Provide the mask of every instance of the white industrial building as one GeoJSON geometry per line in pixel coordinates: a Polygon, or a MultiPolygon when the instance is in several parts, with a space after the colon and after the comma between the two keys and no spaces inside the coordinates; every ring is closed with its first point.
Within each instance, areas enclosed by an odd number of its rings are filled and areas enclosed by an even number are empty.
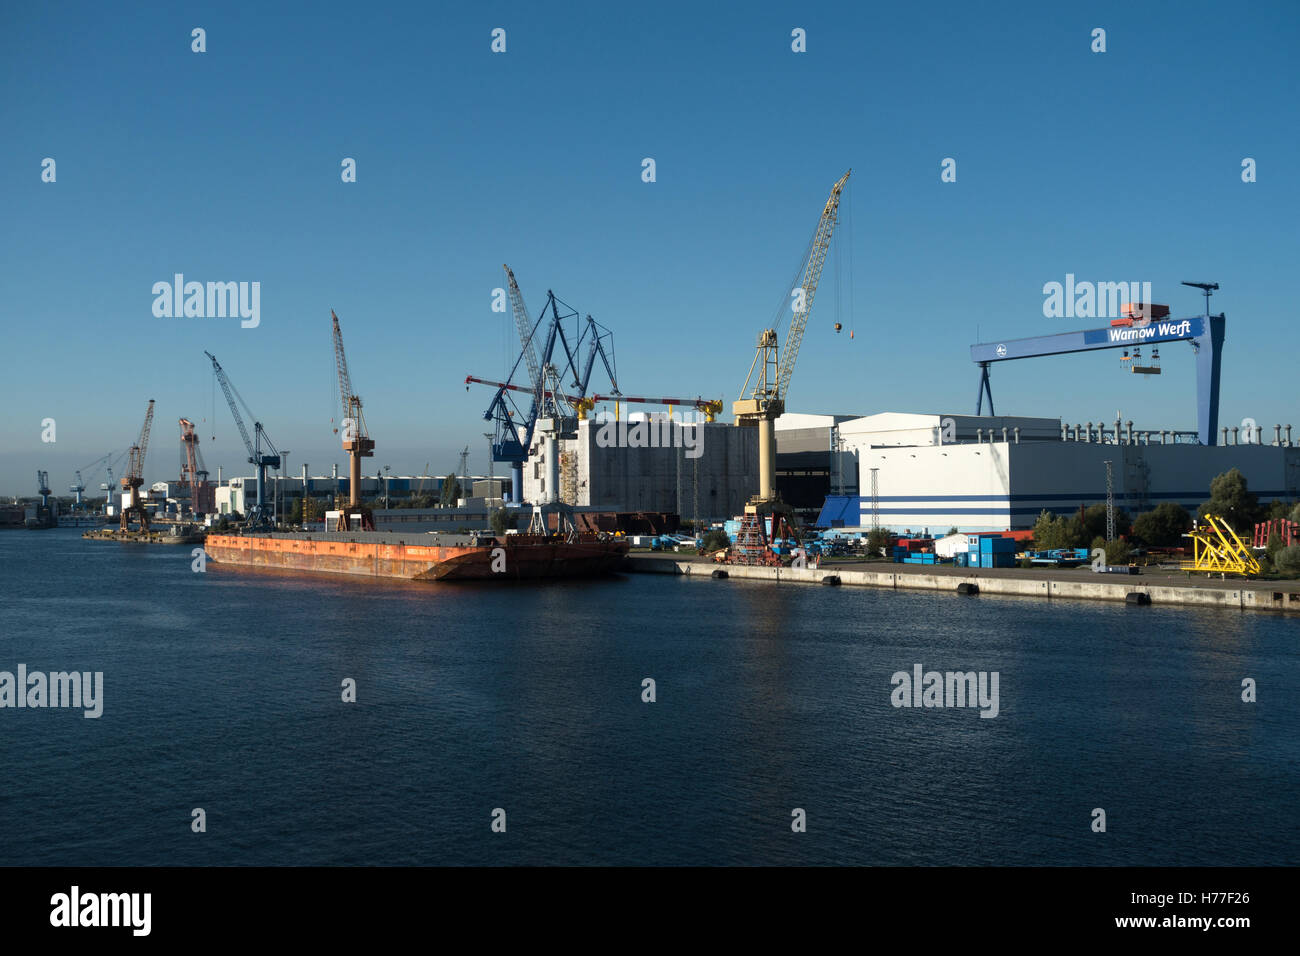
{"type": "Polygon", "coordinates": [[[856,460],[860,494],[829,497],[818,522],[831,526],[871,528],[874,520],[890,530],[943,532],[954,525],[964,531],[992,531],[1030,528],[1043,509],[1064,515],[1107,500],[1107,461],[1111,461],[1111,479],[1116,506],[1134,515],[1169,500],[1193,511],[1208,498],[1211,479],[1235,467],[1243,473],[1252,492],[1262,501],[1300,498],[1300,449],[1275,430],[1271,443],[1206,446],[1176,440],[1182,433],[1136,430],[1127,422],[1066,426],[1060,419],[883,413],[838,424],[840,438],[856,460]]]}
{"type": "Polygon", "coordinates": [[[666,414],[635,414],[622,421],[603,418],[577,420],[575,436],[554,439],[556,462],[548,462],[548,436],[540,424],[524,469],[524,501],[549,502],[557,490],[559,500],[576,507],[611,512],[658,512],[679,514],[684,520],[721,521],[742,513],[745,502],[757,491],[758,430],[725,423],[683,422],[681,414],[670,420],[666,414]]]}

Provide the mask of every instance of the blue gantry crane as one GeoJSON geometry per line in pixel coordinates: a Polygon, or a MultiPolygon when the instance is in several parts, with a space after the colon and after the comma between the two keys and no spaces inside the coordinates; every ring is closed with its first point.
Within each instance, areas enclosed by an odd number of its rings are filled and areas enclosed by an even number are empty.
{"type": "Polygon", "coordinates": [[[1202,316],[1179,319],[1168,319],[1033,337],[975,344],[970,347],[972,361],[981,366],[976,415],[982,414],[983,399],[987,396],[991,416],[994,412],[989,373],[991,364],[999,362],[1104,349],[1128,349],[1171,342],[1185,341],[1190,343],[1196,356],[1197,380],[1196,418],[1199,441],[1203,446],[1217,445],[1221,355],[1225,334],[1225,314],[1211,315],[1209,311],[1209,296],[1218,284],[1183,283],[1203,290],[1206,297],[1206,313],[1202,316]]]}
{"type": "Polygon", "coordinates": [[[214,356],[205,351],[224,394],[249,455],[248,462],[254,465],[256,470],[256,496],[254,505],[246,511],[245,530],[269,530],[274,528],[274,515],[265,493],[265,476],[267,468],[279,469],[281,465],[281,453],[277,450],[262,426],[230,382],[226,374],[214,356]],[[254,434],[251,439],[239,410],[239,405],[243,405],[250,418],[254,418],[254,434]],[[269,452],[261,451],[264,442],[269,452]]]}
{"type": "Polygon", "coordinates": [[[610,381],[613,396],[620,396],[613,356],[612,332],[587,315],[584,323],[578,322],[578,313],[548,290],[547,301],[535,322],[531,320],[514,276],[508,266],[503,266],[507,276],[509,300],[522,348],[505,383],[489,383],[471,376],[465,381],[492,384],[498,388],[483,417],[493,422],[492,461],[509,463],[511,469],[513,501],[522,500],[523,469],[539,418],[557,418],[562,434],[574,431],[579,411],[573,404],[586,398],[595,359],[599,356],[610,381]],[[549,313],[550,318],[539,360],[534,344],[549,313]],[[510,393],[525,392],[531,398],[526,415],[510,393]],[[522,364],[528,369],[528,388],[513,382],[522,364]],[[575,319],[573,342],[563,324],[575,319]],[[578,362],[585,342],[587,350],[585,361],[578,362]],[[556,344],[562,348],[563,356],[556,356],[556,344]]]}

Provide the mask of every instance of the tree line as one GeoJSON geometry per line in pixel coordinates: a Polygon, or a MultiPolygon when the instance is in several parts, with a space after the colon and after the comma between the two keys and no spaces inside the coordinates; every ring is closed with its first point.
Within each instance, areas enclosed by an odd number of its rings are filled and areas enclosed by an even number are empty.
{"type": "MultiPolygon", "coordinates": [[[[1095,504],[1070,515],[1057,515],[1044,509],[1036,521],[1033,532],[1034,548],[1045,549],[1105,547],[1108,563],[1120,563],[1127,560],[1134,545],[1159,548],[1180,546],[1185,543],[1183,535],[1192,529],[1192,515],[1178,503],[1165,502],[1133,518],[1123,509],[1115,509],[1115,541],[1106,542],[1106,505],[1095,504]]],[[[1255,523],[1283,518],[1300,524],[1300,504],[1277,501],[1262,506],[1239,469],[1234,468],[1212,479],[1209,498],[1197,508],[1197,517],[1202,520],[1208,513],[1220,517],[1244,540],[1251,539],[1255,523]]],[[[1300,573],[1300,544],[1284,547],[1280,537],[1275,534],[1270,538],[1266,555],[1268,562],[1284,573],[1300,573]]]]}

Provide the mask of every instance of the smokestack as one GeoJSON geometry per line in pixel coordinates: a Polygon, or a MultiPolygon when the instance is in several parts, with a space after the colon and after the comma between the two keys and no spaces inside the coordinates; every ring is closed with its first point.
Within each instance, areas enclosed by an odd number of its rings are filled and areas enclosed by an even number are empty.
{"type": "Polygon", "coordinates": [[[1013,427],[1014,436],[1014,440],[1015,444],[1020,444],[1020,426],[1013,427]]]}
{"type": "Polygon", "coordinates": [[[1228,428],[1225,426],[1221,428],[1222,436],[1222,444],[1227,446],[1228,442],[1228,428]]]}
{"type": "Polygon", "coordinates": [[[1235,426],[1231,428],[1232,434],[1232,444],[1235,445],[1239,444],[1238,440],[1238,436],[1239,428],[1235,426]]]}
{"type": "Polygon", "coordinates": [[[1292,426],[1288,423],[1284,428],[1286,436],[1286,446],[1289,447],[1291,446],[1291,432],[1292,426]]]}
{"type": "Polygon", "coordinates": [[[218,467],[218,472],[217,485],[220,486],[222,485],[222,467],[220,464],[218,467]]]}
{"type": "Polygon", "coordinates": [[[982,428],[977,427],[976,432],[977,444],[982,444],[982,428]]]}
{"type": "Polygon", "coordinates": [[[1008,430],[1007,426],[1002,426],[1002,439],[1003,443],[1006,443],[1008,438],[1008,430]]]}
{"type": "Polygon", "coordinates": [[[1061,440],[1063,441],[1067,440],[1068,436],[1068,425],[1062,422],[1061,427],[1061,440]]]}
{"type": "Polygon", "coordinates": [[[1127,432],[1127,444],[1134,444],[1133,421],[1129,420],[1126,424],[1127,432]]]}
{"type": "Polygon", "coordinates": [[[1091,430],[1092,426],[1092,422],[1090,421],[1086,423],[1086,432],[1085,443],[1091,443],[1092,439],[1092,434],[1091,430]]]}
{"type": "Polygon", "coordinates": [[[1122,421],[1120,417],[1115,418],[1115,429],[1113,437],[1113,443],[1117,445],[1121,444],[1121,433],[1122,421]]]}

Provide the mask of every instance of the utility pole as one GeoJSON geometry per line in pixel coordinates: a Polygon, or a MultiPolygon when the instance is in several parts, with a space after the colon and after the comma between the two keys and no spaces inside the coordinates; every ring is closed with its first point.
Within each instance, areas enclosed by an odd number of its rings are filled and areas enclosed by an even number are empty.
{"type": "Polygon", "coordinates": [[[1106,472],[1106,538],[1107,542],[1115,540],[1115,518],[1113,484],[1113,460],[1105,460],[1106,472]]]}
{"type": "Polygon", "coordinates": [[[870,469],[871,475],[871,497],[872,519],[872,531],[878,531],[880,527],[879,520],[878,481],[878,468],[874,467],[870,469]]]}

